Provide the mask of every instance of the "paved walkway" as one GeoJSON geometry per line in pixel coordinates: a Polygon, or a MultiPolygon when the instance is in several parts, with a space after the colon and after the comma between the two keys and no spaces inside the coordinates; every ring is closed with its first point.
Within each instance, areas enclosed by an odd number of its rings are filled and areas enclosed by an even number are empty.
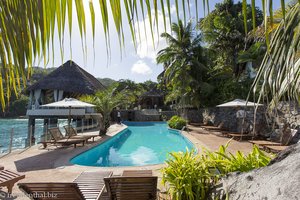
{"type": "Polygon", "coordinates": [[[242,152],[247,154],[248,153],[252,150],[252,144],[246,141],[239,141],[233,140],[227,137],[222,137],[220,132],[216,131],[208,131],[201,128],[201,127],[191,125],[187,127],[191,130],[190,133],[191,135],[196,138],[201,145],[213,151],[218,150],[220,145],[226,145],[229,141],[230,143],[227,150],[232,153],[234,153],[237,151],[242,151],[242,152]]]}
{"type": "MultiPolygon", "coordinates": [[[[73,147],[63,148],[57,148],[53,146],[43,150],[40,145],[36,145],[25,151],[16,151],[4,157],[0,158],[0,165],[3,165],[7,169],[15,170],[26,175],[26,178],[19,182],[72,182],[82,171],[112,171],[116,175],[120,175],[124,169],[149,169],[153,171],[153,174],[159,177],[159,188],[162,188],[160,181],[161,175],[160,170],[165,164],[139,167],[91,167],[74,165],[69,162],[71,158],[84,151],[105,141],[120,131],[126,128],[126,126],[117,124],[110,127],[107,135],[102,139],[98,137],[94,143],[87,144],[83,147],[79,146],[75,149],[73,147]]],[[[199,154],[204,147],[213,150],[217,150],[219,146],[228,142],[228,138],[219,137],[209,133],[201,128],[194,126],[190,126],[188,127],[193,130],[189,132],[183,132],[184,135],[192,141],[199,150],[199,154]]],[[[228,149],[231,153],[240,150],[246,153],[250,151],[252,147],[251,143],[232,141],[228,149]]],[[[29,199],[15,186],[13,189],[13,195],[16,197],[11,199],[29,199]]],[[[0,193],[0,198],[1,200],[2,191],[7,192],[5,187],[0,193]]]]}

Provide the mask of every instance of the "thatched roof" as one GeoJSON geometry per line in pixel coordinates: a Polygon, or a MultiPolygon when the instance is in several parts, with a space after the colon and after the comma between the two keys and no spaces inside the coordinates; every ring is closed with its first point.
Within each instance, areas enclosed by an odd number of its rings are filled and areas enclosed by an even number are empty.
{"type": "Polygon", "coordinates": [[[83,94],[94,94],[96,91],[106,89],[95,77],[84,70],[80,67],[73,61],[70,60],[65,63],[49,74],[37,82],[27,88],[27,92],[38,89],[47,90],[62,90],[66,92],[76,93],[83,94]]]}
{"type": "Polygon", "coordinates": [[[158,88],[152,88],[152,89],[144,93],[140,96],[141,98],[154,97],[163,97],[163,95],[162,91],[157,89],[158,88]]]}

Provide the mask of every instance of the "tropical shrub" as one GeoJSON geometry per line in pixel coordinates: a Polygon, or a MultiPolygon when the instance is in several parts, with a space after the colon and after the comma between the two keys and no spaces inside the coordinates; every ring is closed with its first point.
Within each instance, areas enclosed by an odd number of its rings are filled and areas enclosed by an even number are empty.
{"type": "Polygon", "coordinates": [[[169,127],[174,129],[178,129],[180,130],[185,126],[186,126],[187,123],[186,120],[179,116],[176,115],[172,117],[168,122],[169,127]]]}
{"type": "Polygon", "coordinates": [[[187,199],[194,200],[204,200],[209,199],[212,195],[211,190],[216,182],[223,176],[230,172],[239,171],[245,172],[257,168],[266,166],[269,162],[271,158],[263,153],[257,146],[253,146],[253,150],[247,155],[245,155],[239,151],[234,155],[226,151],[228,145],[221,145],[219,150],[214,152],[207,150],[206,149],[202,155],[197,155],[194,150],[185,152],[170,153],[171,157],[166,162],[167,166],[162,169],[162,182],[164,185],[168,185],[168,193],[172,199],[179,200],[187,199]]]}
{"type": "Polygon", "coordinates": [[[208,174],[205,170],[205,168],[201,167],[201,161],[200,156],[195,154],[193,149],[192,151],[183,152],[175,153],[170,153],[171,158],[166,161],[167,167],[162,169],[163,176],[162,181],[164,185],[167,183],[169,184],[169,189],[168,193],[172,196],[172,199],[200,199],[201,193],[205,193],[206,189],[201,186],[203,186],[202,182],[208,180],[205,175],[208,174]]]}

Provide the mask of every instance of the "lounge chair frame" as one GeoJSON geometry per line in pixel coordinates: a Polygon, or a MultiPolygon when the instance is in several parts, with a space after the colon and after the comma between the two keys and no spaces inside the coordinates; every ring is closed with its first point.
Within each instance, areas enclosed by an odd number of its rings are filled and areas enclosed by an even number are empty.
{"type": "Polygon", "coordinates": [[[84,172],[79,175],[72,183],[68,182],[64,183],[60,182],[61,183],[48,182],[50,183],[19,183],[18,185],[21,190],[25,193],[32,196],[31,198],[35,200],[40,200],[44,199],[51,200],[64,200],[71,199],[73,200],[100,199],[102,193],[103,193],[105,185],[104,184],[103,177],[108,177],[112,175],[112,171],[103,171],[99,172],[84,172]],[[47,198],[41,197],[45,194],[53,195],[47,198]],[[34,198],[34,194],[37,194],[34,198]]]}
{"type": "Polygon", "coordinates": [[[50,141],[43,141],[39,143],[43,144],[43,147],[46,148],[48,144],[54,144],[69,145],[74,145],[74,148],[76,148],[78,143],[79,144],[82,143],[83,147],[86,141],[85,139],[81,139],[65,138],[60,131],[58,127],[53,127],[55,128],[49,128],[48,131],[50,134],[52,138],[50,141]]]}
{"type": "Polygon", "coordinates": [[[8,170],[4,170],[4,169],[0,171],[0,187],[7,187],[9,195],[10,194],[12,193],[12,189],[15,183],[19,181],[20,180],[25,178],[25,175],[22,175],[15,172],[8,170]]]}
{"type": "Polygon", "coordinates": [[[145,177],[137,176],[133,176],[131,177],[127,176],[121,177],[114,177],[104,178],[105,185],[107,190],[108,194],[110,200],[155,200],[157,197],[157,177],[155,176],[143,176],[145,177]]]}
{"type": "Polygon", "coordinates": [[[66,132],[66,134],[68,138],[81,139],[86,139],[86,141],[87,141],[92,138],[93,143],[94,142],[94,138],[100,136],[98,135],[94,135],[88,134],[78,135],[76,129],[74,129],[74,127],[70,125],[65,125],[67,126],[63,126],[66,132]]]}
{"type": "Polygon", "coordinates": [[[269,152],[276,153],[278,153],[287,149],[289,146],[281,145],[275,146],[277,145],[263,145],[263,147],[262,145],[263,149],[269,152]]]}

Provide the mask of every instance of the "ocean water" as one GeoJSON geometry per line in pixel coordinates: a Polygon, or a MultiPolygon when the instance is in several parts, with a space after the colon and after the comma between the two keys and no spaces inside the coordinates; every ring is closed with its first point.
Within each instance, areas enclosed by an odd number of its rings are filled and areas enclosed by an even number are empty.
{"type": "MultiPolygon", "coordinates": [[[[25,147],[28,131],[28,119],[0,119],[0,155],[8,152],[10,144],[11,133],[13,128],[12,150],[18,149],[21,149],[25,147]]],[[[40,141],[41,136],[43,133],[43,120],[41,119],[36,119],[35,128],[35,133],[36,143],[40,141]]],[[[59,120],[59,124],[60,128],[67,124],[67,120],[59,120]]]]}
{"type": "Polygon", "coordinates": [[[124,122],[129,127],[120,133],[103,143],[75,157],[71,161],[70,163],[87,166],[100,166],[104,167],[121,166],[140,166],[164,163],[164,162],[169,156],[169,152],[174,152],[190,150],[194,148],[193,144],[178,131],[169,129],[166,123],[160,122],[124,122]]]}

